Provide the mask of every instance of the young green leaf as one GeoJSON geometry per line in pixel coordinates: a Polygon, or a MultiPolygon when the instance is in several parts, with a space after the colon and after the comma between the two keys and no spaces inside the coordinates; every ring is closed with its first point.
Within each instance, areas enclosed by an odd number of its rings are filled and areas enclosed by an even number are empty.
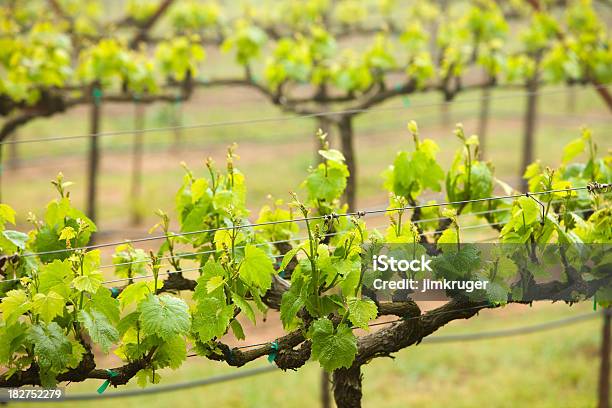
{"type": "Polygon", "coordinates": [[[354,360],[357,350],[357,341],[350,327],[344,323],[340,324],[334,329],[333,323],[328,318],[320,318],[313,323],[308,333],[308,337],[312,342],[312,357],[318,360],[323,368],[330,373],[340,367],[350,367],[354,360]]]}
{"type": "Polygon", "coordinates": [[[104,280],[102,274],[96,271],[86,273],[73,279],[72,286],[77,290],[81,292],[95,293],[101,285],[104,280]]]}
{"type": "Polygon", "coordinates": [[[29,311],[32,305],[26,292],[21,289],[15,289],[8,292],[0,304],[0,310],[2,313],[2,317],[7,326],[10,326],[14,324],[20,316],[29,311]]]}
{"type": "Polygon", "coordinates": [[[79,321],[88,332],[92,340],[96,343],[100,345],[105,353],[109,351],[113,344],[119,340],[119,334],[116,328],[113,327],[105,315],[94,309],[89,311],[83,310],[79,311],[78,318],[79,321]]]}
{"type": "Polygon", "coordinates": [[[193,317],[193,329],[198,335],[200,341],[206,342],[216,338],[222,337],[225,333],[234,315],[234,304],[228,305],[217,297],[209,296],[203,299],[199,299],[198,303],[197,310],[193,317]]]}
{"type": "Polygon", "coordinates": [[[151,294],[137,306],[140,313],[139,319],[144,335],[155,335],[159,337],[163,340],[168,340],[177,335],[184,335],[189,331],[191,324],[191,319],[188,306],[182,299],[168,295],[163,295],[157,296],[151,294]]]}
{"type": "Polygon", "coordinates": [[[354,297],[348,297],[347,299],[349,315],[349,319],[353,325],[367,330],[369,322],[377,317],[378,311],[375,303],[369,299],[361,299],[354,297]]]}
{"type": "Polygon", "coordinates": [[[28,335],[28,340],[34,347],[34,352],[41,370],[41,381],[44,377],[44,386],[54,385],[55,381],[55,375],[66,367],[69,361],[66,357],[72,355],[72,346],[70,341],[60,326],[54,322],[47,324],[39,324],[31,326],[28,335]]]}
{"type": "Polygon", "coordinates": [[[60,295],[53,291],[49,291],[48,294],[39,293],[34,296],[32,304],[32,310],[42,318],[46,322],[51,322],[55,317],[63,314],[65,302],[64,298],[60,295]]]}
{"type": "Polygon", "coordinates": [[[247,245],[245,249],[245,256],[239,268],[239,276],[249,285],[257,287],[262,290],[266,290],[271,286],[272,280],[272,275],[275,273],[272,261],[263,250],[252,245],[247,245]]]}

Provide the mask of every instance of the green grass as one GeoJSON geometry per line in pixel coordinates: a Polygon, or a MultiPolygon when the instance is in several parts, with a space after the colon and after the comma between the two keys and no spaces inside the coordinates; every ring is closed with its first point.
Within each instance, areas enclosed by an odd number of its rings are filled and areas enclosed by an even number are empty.
{"type": "MultiPolygon", "coordinates": [[[[377,407],[470,407],[481,406],[504,407],[528,406],[533,407],[591,407],[596,405],[596,391],[601,320],[594,319],[574,325],[545,332],[515,337],[458,343],[426,344],[410,347],[396,354],[394,359],[378,358],[363,368],[363,405],[377,407]]],[[[205,407],[318,406],[320,368],[314,363],[310,363],[296,372],[275,372],[226,383],[165,394],[125,399],[79,403],[80,407],[112,407],[119,404],[123,407],[205,407]]],[[[439,334],[469,333],[530,325],[588,312],[592,306],[583,303],[572,307],[561,304],[538,304],[534,307],[515,305],[507,309],[484,311],[470,320],[453,322],[440,330],[439,334]]],[[[194,358],[176,371],[165,370],[161,373],[164,384],[188,381],[238,370],[199,358],[194,358]]],[[[67,391],[72,394],[94,391],[102,382],[91,380],[84,383],[71,384],[67,391]]],[[[107,389],[108,394],[138,387],[134,383],[119,389],[107,389]]],[[[262,361],[247,366],[243,369],[268,364],[262,361]]],[[[47,406],[74,406],[67,403],[47,406]]]]}

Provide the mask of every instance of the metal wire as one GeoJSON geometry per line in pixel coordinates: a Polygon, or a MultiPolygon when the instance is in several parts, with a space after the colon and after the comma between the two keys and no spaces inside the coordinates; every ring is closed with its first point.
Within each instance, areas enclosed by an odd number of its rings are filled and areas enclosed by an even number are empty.
{"type": "MultiPolygon", "coordinates": [[[[130,390],[101,394],[94,393],[67,395],[62,399],[66,401],[81,401],[122,398],[171,392],[232,381],[250,377],[278,370],[277,366],[271,365],[232,373],[219,375],[197,380],[165,385],[159,385],[151,388],[130,390]]],[[[438,335],[424,338],[421,344],[434,344],[482,340],[496,338],[501,338],[536,333],[576,324],[595,318],[602,312],[590,312],[583,314],[538,324],[502,330],[454,335],[438,335]]],[[[271,343],[267,342],[249,346],[235,347],[239,349],[266,345],[271,343]]],[[[388,322],[378,322],[382,324],[389,324],[398,322],[403,320],[400,319],[388,322]]]]}
{"type": "MultiPolygon", "coordinates": [[[[114,246],[130,243],[141,242],[145,242],[169,238],[216,232],[282,224],[320,220],[329,220],[330,216],[313,216],[311,217],[304,217],[264,222],[243,224],[232,226],[168,234],[153,236],[100,244],[78,247],[24,254],[23,257],[28,257],[69,252],[81,250],[88,250],[114,246]]],[[[467,204],[517,198],[528,195],[532,196],[559,193],[567,193],[576,191],[587,190],[588,186],[563,189],[555,189],[538,192],[530,192],[526,193],[487,197],[483,198],[448,202],[421,204],[422,205],[400,207],[365,211],[356,211],[339,214],[335,214],[331,216],[337,218],[344,217],[362,217],[367,215],[420,209],[427,208],[458,205],[463,205],[467,204]]],[[[610,187],[606,183],[603,188],[610,187]]]]}
{"type": "MultiPolygon", "coordinates": [[[[371,108],[360,108],[332,111],[318,112],[301,115],[281,116],[239,120],[204,123],[188,125],[183,125],[138,129],[123,130],[68,136],[60,136],[41,139],[29,139],[7,140],[1,141],[0,145],[35,143],[79,139],[95,137],[104,137],[111,136],[141,134],[179,130],[199,129],[254,124],[273,122],[282,122],[294,120],[348,114],[353,114],[369,112],[380,112],[411,109],[417,107],[432,107],[451,104],[450,102],[414,104],[408,107],[404,106],[394,106],[371,108]]],[[[547,95],[562,94],[568,92],[567,88],[544,91],[543,90],[522,92],[508,95],[502,95],[485,97],[481,96],[453,101],[452,104],[459,104],[471,102],[476,102],[484,100],[502,100],[528,96],[531,95],[547,95]]],[[[607,89],[611,84],[602,84],[589,87],[597,89],[602,88],[607,89]]]]}
{"type": "MultiPolygon", "coordinates": [[[[191,256],[210,254],[218,252],[215,248],[203,251],[180,253],[173,256],[169,255],[164,257],[156,258],[159,260],[166,260],[178,258],[183,258],[191,256]]],[[[282,240],[270,241],[252,244],[257,247],[306,240],[307,236],[297,237],[282,240]]],[[[460,217],[475,216],[480,216],[494,213],[511,211],[511,207],[491,210],[459,214],[460,217]]],[[[102,269],[150,262],[151,260],[148,256],[146,259],[103,265],[98,268],[102,269]]],[[[410,222],[414,224],[444,220],[447,217],[437,217],[435,218],[421,219],[410,222]]],[[[428,235],[443,232],[443,230],[426,232],[422,235],[428,235]]],[[[589,209],[586,210],[572,211],[572,213],[583,213],[591,210],[589,209]]],[[[342,232],[326,234],[327,237],[336,236],[342,232]]],[[[551,204],[563,202],[566,200],[552,200],[551,204]]],[[[578,197],[567,200],[572,202],[580,200],[578,197]]],[[[493,224],[483,224],[482,227],[501,224],[495,223],[493,224]]],[[[246,247],[242,245],[234,247],[238,250],[246,247]]],[[[373,228],[379,228],[385,226],[386,224],[370,227],[373,228]]],[[[461,228],[465,229],[471,229],[476,227],[470,226],[461,228]]],[[[603,195],[612,194],[612,192],[600,194],[603,195]]]]}
{"type": "MultiPolygon", "coordinates": [[[[206,250],[204,251],[192,252],[157,258],[160,260],[164,260],[204,254],[211,254],[217,252],[217,250],[206,250]]],[[[119,278],[102,282],[102,284],[114,283],[149,278],[154,278],[153,274],[147,275],[139,275],[129,278],[119,278]]],[[[308,239],[308,237],[295,238],[275,241],[268,241],[261,243],[253,244],[253,246],[263,246],[272,245],[280,243],[286,243],[308,239]]],[[[147,259],[113,264],[101,265],[99,269],[150,262],[150,258],[147,259]]],[[[505,224],[501,222],[496,223],[490,223],[461,227],[462,230],[478,229],[488,227],[505,224]]],[[[178,273],[189,272],[199,270],[200,267],[158,273],[158,276],[167,276],[178,273]]],[[[426,231],[421,235],[433,235],[444,232],[444,230],[426,231]]],[[[463,216],[467,216],[498,211],[499,209],[486,212],[480,212],[461,214],[463,216]]],[[[21,280],[19,278],[1,280],[0,283],[14,282],[21,280]]],[[[440,220],[445,218],[443,217],[430,219],[418,220],[422,222],[440,220]]],[[[591,210],[589,209],[573,211],[570,213],[580,214],[591,210]]],[[[284,254],[270,256],[277,259],[284,257],[284,254]]],[[[334,236],[340,234],[341,232],[327,234],[327,236],[334,236]]],[[[373,226],[374,229],[383,227],[387,224],[373,226]]],[[[484,239],[485,242],[495,237],[484,239]]],[[[238,246],[235,248],[245,248],[245,246],[238,246]]],[[[501,211],[507,211],[511,209],[504,209],[501,211]]],[[[483,242],[483,240],[475,241],[476,242],[483,242]]]]}

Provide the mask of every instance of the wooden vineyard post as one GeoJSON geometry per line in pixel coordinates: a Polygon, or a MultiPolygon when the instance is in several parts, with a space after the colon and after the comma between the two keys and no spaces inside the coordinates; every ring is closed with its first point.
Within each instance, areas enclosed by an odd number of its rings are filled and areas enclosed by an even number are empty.
{"type": "Polygon", "coordinates": [[[87,215],[95,224],[97,219],[96,206],[97,184],[97,180],[99,168],[99,137],[100,125],[101,103],[102,91],[96,84],[92,88],[92,99],[90,116],[89,156],[87,177],[88,181],[86,199],[86,207],[87,215]]]}
{"type": "Polygon", "coordinates": [[[602,342],[600,352],[600,366],[598,390],[598,408],[609,408],[610,404],[610,372],[611,332],[612,308],[605,308],[603,312],[602,342]]]}

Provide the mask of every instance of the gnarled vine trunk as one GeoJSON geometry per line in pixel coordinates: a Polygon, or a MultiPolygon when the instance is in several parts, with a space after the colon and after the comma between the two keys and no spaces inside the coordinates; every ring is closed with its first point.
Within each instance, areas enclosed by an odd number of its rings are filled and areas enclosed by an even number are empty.
{"type": "Polygon", "coordinates": [[[362,390],[362,377],[360,367],[360,365],[355,364],[348,369],[342,368],[333,372],[333,388],[335,401],[338,408],[361,408],[362,390]]]}
{"type": "Polygon", "coordinates": [[[346,164],[350,173],[350,175],[347,181],[347,186],[345,192],[345,200],[348,205],[350,210],[355,210],[357,183],[357,170],[353,136],[353,129],[352,116],[346,116],[342,117],[338,123],[338,128],[342,152],[346,160],[346,164]]]}

